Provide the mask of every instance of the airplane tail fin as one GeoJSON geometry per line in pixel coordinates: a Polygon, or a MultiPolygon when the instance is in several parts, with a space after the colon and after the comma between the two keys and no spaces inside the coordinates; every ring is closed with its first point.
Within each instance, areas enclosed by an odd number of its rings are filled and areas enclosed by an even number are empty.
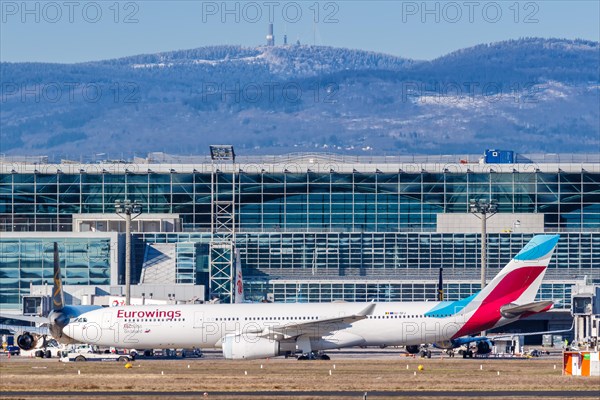
{"type": "Polygon", "coordinates": [[[535,235],[524,247],[473,299],[473,304],[488,304],[502,300],[504,304],[513,303],[524,304],[533,302],[560,236],[556,235],[535,235]]]}
{"type": "Polygon", "coordinates": [[[235,254],[236,259],[235,278],[235,288],[234,303],[243,303],[244,299],[243,278],[242,272],[241,259],[239,249],[236,249],[235,254]]]}
{"type": "MultiPolygon", "coordinates": [[[[458,337],[475,332],[488,329],[496,325],[502,317],[506,319],[511,310],[524,312],[515,314],[515,318],[536,312],[537,308],[532,306],[555,248],[560,237],[559,235],[536,235],[530,241],[492,280],[485,288],[470,298],[462,300],[469,303],[464,306],[464,314],[473,313],[465,324],[454,337],[458,337]],[[510,311],[504,316],[501,310],[510,311]],[[525,310],[525,305],[534,308],[525,310]]],[[[544,304],[542,309],[548,309],[548,305],[544,304]]]]}
{"type": "Polygon", "coordinates": [[[52,296],[53,308],[55,311],[59,311],[63,309],[65,305],[62,284],[59,255],[58,248],[58,243],[54,241],[54,250],[53,248],[54,256],[54,265],[53,288],[53,294],[52,296]]]}

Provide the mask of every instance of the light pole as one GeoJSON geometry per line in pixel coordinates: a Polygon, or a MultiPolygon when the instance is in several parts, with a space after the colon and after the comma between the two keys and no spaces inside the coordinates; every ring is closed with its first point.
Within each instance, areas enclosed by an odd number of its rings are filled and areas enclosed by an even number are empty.
{"type": "Polygon", "coordinates": [[[469,211],[481,220],[481,289],[485,288],[486,282],[487,252],[487,219],[494,215],[497,211],[497,200],[478,200],[470,199],[469,211]]]}
{"type": "Polygon", "coordinates": [[[130,293],[131,271],[131,221],[142,213],[142,205],[136,201],[132,202],[127,199],[123,201],[119,200],[115,201],[115,210],[117,214],[121,216],[123,215],[126,223],[126,228],[125,269],[125,304],[130,306],[130,293]]]}
{"type": "MultiPolygon", "coordinates": [[[[486,284],[487,251],[487,219],[494,215],[497,211],[497,201],[484,199],[480,200],[471,199],[469,203],[469,211],[481,220],[481,230],[482,228],[481,237],[481,290],[483,290],[486,284]]],[[[485,331],[482,331],[481,335],[485,336],[485,331]]]]}

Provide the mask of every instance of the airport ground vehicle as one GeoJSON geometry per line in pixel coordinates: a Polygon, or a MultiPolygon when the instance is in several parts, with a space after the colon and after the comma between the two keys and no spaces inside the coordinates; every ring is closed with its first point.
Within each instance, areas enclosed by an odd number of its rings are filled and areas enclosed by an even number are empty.
{"type": "Polygon", "coordinates": [[[97,348],[95,346],[87,344],[72,344],[74,345],[69,345],[66,350],[69,352],[84,353],[92,353],[97,352],[97,348]]]}
{"type": "Polygon", "coordinates": [[[204,356],[201,349],[194,347],[190,348],[178,349],[135,349],[129,349],[128,354],[135,358],[141,357],[148,358],[174,358],[179,356],[183,358],[200,358],[204,356]]]}
{"type": "Polygon", "coordinates": [[[198,348],[189,348],[187,349],[182,349],[180,353],[182,358],[199,358],[203,357],[203,355],[202,351],[198,348]]]}
{"type": "Polygon", "coordinates": [[[61,357],[64,347],[59,344],[56,340],[52,339],[46,342],[44,347],[38,347],[28,350],[22,349],[20,353],[21,356],[27,357],[46,358],[61,357]]]}
{"type": "Polygon", "coordinates": [[[542,356],[542,352],[539,350],[535,349],[528,351],[527,355],[531,357],[538,357],[542,356]]]}
{"type": "Polygon", "coordinates": [[[18,346],[12,345],[10,345],[6,347],[6,352],[10,354],[12,356],[21,354],[20,353],[20,349],[18,346]]]}
{"type": "Polygon", "coordinates": [[[134,359],[129,355],[124,354],[102,353],[85,353],[71,352],[65,354],[60,359],[61,362],[74,362],[97,361],[117,361],[122,362],[131,361],[134,359]]]}

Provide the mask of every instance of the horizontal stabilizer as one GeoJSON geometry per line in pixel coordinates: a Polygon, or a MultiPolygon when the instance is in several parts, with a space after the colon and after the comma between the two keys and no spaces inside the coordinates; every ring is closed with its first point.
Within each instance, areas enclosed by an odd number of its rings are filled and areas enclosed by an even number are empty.
{"type": "Polygon", "coordinates": [[[510,304],[505,305],[500,308],[500,312],[503,317],[508,318],[514,318],[522,316],[524,314],[528,314],[537,313],[549,310],[553,305],[553,301],[540,301],[538,302],[534,302],[522,305],[510,304]]]}

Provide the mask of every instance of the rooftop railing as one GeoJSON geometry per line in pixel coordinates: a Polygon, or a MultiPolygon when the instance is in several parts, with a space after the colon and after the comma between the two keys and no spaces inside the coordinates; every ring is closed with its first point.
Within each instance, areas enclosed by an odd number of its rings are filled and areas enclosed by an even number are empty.
{"type": "MultiPolygon", "coordinates": [[[[387,156],[349,155],[330,153],[290,153],[279,155],[241,155],[236,157],[236,163],[241,164],[254,164],[315,163],[358,164],[386,164],[409,163],[432,164],[436,163],[449,164],[479,164],[483,156],[479,154],[423,155],[395,155],[387,156]]],[[[133,156],[129,157],[118,156],[112,157],[108,154],[103,154],[101,158],[96,155],[71,157],[64,155],[38,156],[25,156],[0,154],[0,163],[45,164],[92,164],[99,163],[108,164],[112,163],[117,164],[131,163],[136,164],[211,164],[211,159],[209,155],[175,155],[159,152],[153,152],[144,157],[133,156]]],[[[531,154],[516,154],[515,163],[561,164],[600,163],[600,153],[567,153],[563,154],[551,153],[535,153],[531,154]]]]}

